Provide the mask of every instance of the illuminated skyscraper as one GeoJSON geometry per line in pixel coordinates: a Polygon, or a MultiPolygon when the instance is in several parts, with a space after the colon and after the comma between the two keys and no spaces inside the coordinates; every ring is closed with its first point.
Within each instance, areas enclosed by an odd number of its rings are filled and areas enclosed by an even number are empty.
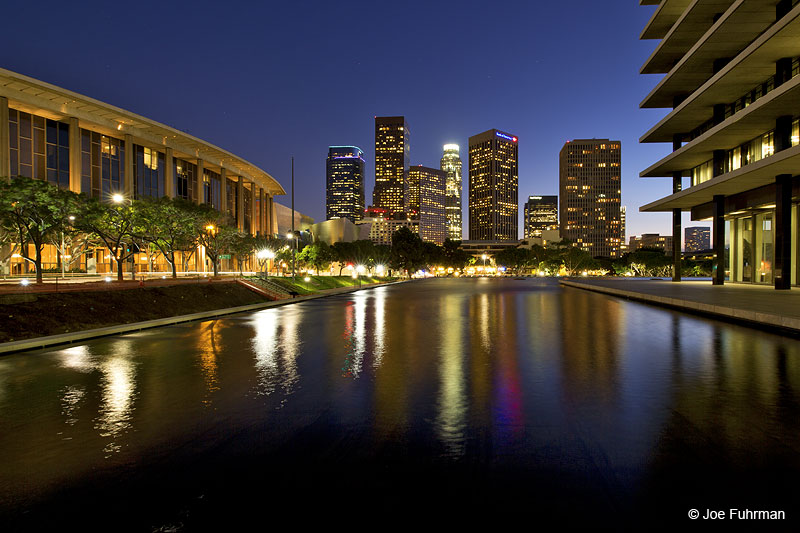
{"type": "Polygon", "coordinates": [[[710,240],[711,231],[709,227],[702,226],[686,227],[685,230],[685,239],[684,246],[686,252],[699,252],[711,249],[711,238],[710,240]]]}
{"type": "Polygon", "coordinates": [[[493,129],[469,138],[469,240],[518,240],[518,140],[516,136],[493,129]]]}
{"type": "Polygon", "coordinates": [[[375,117],[375,186],[373,192],[373,207],[387,210],[388,214],[403,212],[407,173],[409,165],[409,130],[403,115],[393,117],[375,117]]]}
{"type": "Polygon", "coordinates": [[[618,257],[622,243],[622,229],[620,208],[621,194],[621,142],[604,139],[578,139],[566,143],[560,152],[560,217],[561,237],[573,241],[593,256],[618,257]]]}
{"type": "Polygon", "coordinates": [[[462,162],[459,156],[459,146],[456,144],[446,144],[443,148],[444,152],[440,163],[440,167],[442,171],[446,172],[446,205],[447,227],[447,237],[452,240],[462,240],[462,162]]]}
{"type": "Polygon", "coordinates": [[[364,187],[364,164],[363,153],[360,148],[352,146],[330,146],[326,164],[326,219],[346,218],[354,222],[360,220],[363,216],[365,206],[364,187]]]}
{"type": "Polygon", "coordinates": [[[541,237],[543,230],[558,230],[558,197],[554,195],[550,196],[529,196],[528,200],[524,205],[524,238],[541,237]]]}
{"type": "Polygon", "coordinates": [[[408,196],[406,208],[407,213],[419,220],[419,235],[423,241],[442,244],[447,237],[447,221],[445,205],[447,173],[443,171],[418,165],[410,167],[408,174],[408,196]]]}

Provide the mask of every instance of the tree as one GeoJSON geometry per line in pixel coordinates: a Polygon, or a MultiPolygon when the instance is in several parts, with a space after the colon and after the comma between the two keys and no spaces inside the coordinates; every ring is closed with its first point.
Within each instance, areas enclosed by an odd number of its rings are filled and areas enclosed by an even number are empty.
{"type": "Polygon", "coordinates": [[[218,275],[220,256],[230,252],[230,246],[239,231],[228,223],[228,217],[210,207],[204,206],[200,206],[205,208],[205,216],[200,217],[194,229],[196,238],[199,244],[205,247],[206,255],[212,262],[214,277],[218,275]]]}
{"type": "Polygon", "coordinates": [[[194,203],[181,198],[169,198],[165,197],[157,200],[145,200],[139,201],[137,206],[140,214],[140,221],[137,232],[140,239],[158,249],[170,266],[172,271],[172,278],[177,278],[176,253],[181,252],[191,253],[197,244],[197,237],[196,228],[204,218],[205,210],[200,208],[194,203]]]}
{"type": "Polygon", "coordinates": [[[579,271],[590,269],[596,266],[596,262],[588,252],[576,246],[572,246],[565,250],[562,255],[563,263],[568,275],[572,276],[576,275],[579,271]]]}
{"type": "Polygon", "coordinates": [[[442,247],[442,258],[443,266],[457,270],[462,270],[468,265],[473,258],[469,253],[460,248],[461,241],[446,239],[442,247]]]}
{"type": "Polygon", "coordinates": [[[319,241],[305,246],[298,256],[298,261],[300,261],[308,266],[313,266],[319,275],[320,269],[325,268],[330,264],[333,254],[329,245],[323,241],[319,241]]]}
{"type": "Polygon", "coordinates": [[[333,243],[332,250],[333,260],[339,263],[339,276],[342,276],[342,270],[349,264],[355,264],[358,251],[354,242],[340,242],[333,243]]]}
{"type": "Polygon", "coordinates": [[[45,244],[52,241],[53,236],[65,230],[70,222],[69,217],[74,216],[80,203],[80,199],[77,194],[54,186],[45,181],[23,177],[18,177],[8,181],[0,180],[0,224],[6,231],[13,232],[18,240],[23,258],[34,265],[36,272],[36,283],[43,283],[42,266],[42,253],[45,244]],[[34,247],[34,257],[30,257],[29,244],[34,247]]]}
{"type": "Polygon", "coordinates": [[[392,262],[398,269],[405,270],[409,277],[415,272],[424,266],[424,250],[423,243],[419,236],[411,231],[408,227],[402,227],[392,235],[392,262]]]}
{"type": "Polygon", "coordinates": [[[228,251],[235,257],[240,275],[243,275],[243,266],[250,257],[255,249],[255,239],[250,235],[240,231],[238,231],[231,236],[228,246],[228,251]]]}
{"type": "Polygon", "coordinates": [[[138,251],[142,241],[138,238],[140,221],[138,207],[134,202],[127,200],[116,201],[109,204],[100,203],[95,197],[83,203],[82,208],[76,216],[75,227],[80,230],[90,232],[98,237],[109,251],[113,259],[117,264],[117,279],[122,282],[124,273],[124,262],[138,251]]]}

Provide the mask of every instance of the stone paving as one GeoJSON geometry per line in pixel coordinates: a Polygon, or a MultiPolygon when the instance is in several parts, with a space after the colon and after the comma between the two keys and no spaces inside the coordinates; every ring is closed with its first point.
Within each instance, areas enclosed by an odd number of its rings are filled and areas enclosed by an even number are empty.
{"type": "Polygon", "coordinates": [[[562,286],[578,288],[698,313],[730,319],[756,326],[766,326],[800,333],[800,289],[777,291],[772,286],[728,283],[721,286],[713,286],[709,280],[673,282],[666,280],[616,278],[610,279],[571,279],[559,280],[562,286]]]}

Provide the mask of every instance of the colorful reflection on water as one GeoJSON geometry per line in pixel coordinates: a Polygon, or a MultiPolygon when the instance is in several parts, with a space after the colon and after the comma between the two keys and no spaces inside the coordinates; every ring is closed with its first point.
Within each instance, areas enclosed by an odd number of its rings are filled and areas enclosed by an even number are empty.
{"type": "Polygon", "coordinates": [[[255,465],[269,457],[292,457],[296,452],[320,474],[345,465],[370,465],[369,473],[391,465],[439,465],[469,486],[476,472],[500,472],[514,483],[543,476],[555,493],[576,482],[586,494],[608,493],[624,503],[641,493],[658,494],[685,468],[745,469],[757,456],[756,466],[782,465],[787,476],[800,471],[800,341],[572,289],[563,290],[547,280],[444,279],[401,284],[275,308],[249,314],[92,341],[83,345],[0,358],[0,448],[5,456],[0,471],[0,508],[16,514],[31,501],[47,501],[99,469],[128,476],[142,462],[161,466],[208,456],[224,471],[227,460],[251,457],[255,465]]]}

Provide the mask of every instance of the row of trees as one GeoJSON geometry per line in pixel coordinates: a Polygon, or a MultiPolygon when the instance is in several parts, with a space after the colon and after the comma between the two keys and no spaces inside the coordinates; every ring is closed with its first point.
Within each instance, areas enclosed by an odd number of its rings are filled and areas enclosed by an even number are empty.
{"type": "Polygon", "coordinates": [[[129,200],[118,195],[109,203],[55,187],[44,181],[20,177],[0,182],[0,246],[5,250],[0,260],[6,261],[12,254],[17,253],[35,267],[37,284],[42,282],[42,255],[46,245],[55,246],[62,270],[79,259],[82,254],[99,246],[106,247],[117,266],[118,279],[123,279],[125,262],[134,254],[144,252],[151,258],[161,254],[172,269],[172,277],[177,277],[178,260],[184,261],[184,269],[200,245],[206,246],[206,254],[213,264],[216,276],[220,255],[231,254],[239,257],[240,265],[254,245],[251,237],[237,230],[226,216],[207,205],[200,205],[178,198],[163,198],[155,200],[129,200]],[[69,262],[64,260],[70,251],[69,262]]]}

